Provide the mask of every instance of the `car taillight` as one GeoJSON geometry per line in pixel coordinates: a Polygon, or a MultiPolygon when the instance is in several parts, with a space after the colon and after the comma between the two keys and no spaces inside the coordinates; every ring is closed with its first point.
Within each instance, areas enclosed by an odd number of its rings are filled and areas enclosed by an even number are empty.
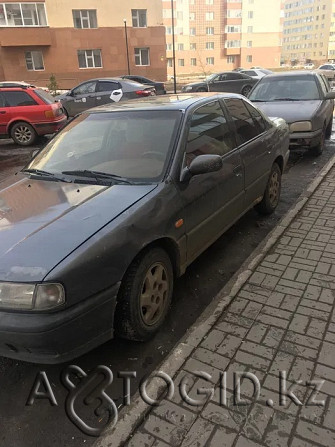
{"type": "Polygon", "coordinates": [[[149,90],[138,90],[137,92],[136,90],[136,94],[139,96],[143,96],[146,97],[151,95],[151,91],[149,90]]]}
{"type": "Polygon", "coordinates": [[[59,104],[55,104],[51,106],[51,110],[49,110],[45,111],[45,114],[46,118],[54,118],[59,116],[63,114],[63,110],[60,106],[59,104]]]}
{"type": "Polygon", "coordinates": [[[57,115],[55,115],[55,111],[53,109],[45,111],[45,114],[46,118],[53,118],[57,115]]]}

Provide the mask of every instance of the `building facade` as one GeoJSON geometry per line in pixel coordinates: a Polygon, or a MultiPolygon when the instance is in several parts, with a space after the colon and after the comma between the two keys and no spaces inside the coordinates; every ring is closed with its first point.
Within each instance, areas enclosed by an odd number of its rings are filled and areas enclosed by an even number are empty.
{"type": "MultiPolygon", "coordinates": [[[[207,73],[225,70],[229,70],[239,67],[249,68],[253,66],[261,66],[271,68],[280,67],[283,15],[283,0],[174,0],[174,30],[176,45],[176,68],[178,74],[187,73],[207,73]]],[[[173,71],[172,38],[172,21],[171,0],[162,0],[163,8],[163,21],[166,28],[168,74],[171,75],[173,71]]]]}
{"type": "Polygon", "coordinates": [[[334,4],[333,0],[286,0],[284,12],[284,26],[283,37],[282,60],[285,64],[297,65],[312,62],[318,65],[325,62],[330,58],[329,51],[333,54],[333,58],[335,58],[334,33],[335,31],[334,4]]]}
{"type": "Polygon", "coordinates": [[[21,2],[11,1],[0,2],[0,80],[23,80],[45,86],[53,73],[60,88],[68,89],[82,81],[92,78],[127,74],[128,68],[126,45],[126,29],[127,31],[130,72],[160,80],[166,80],[165,39],[165,29],[162,22],[162,7],[161,0],[43,0],[37,1],[27,0],[21,2]]]}

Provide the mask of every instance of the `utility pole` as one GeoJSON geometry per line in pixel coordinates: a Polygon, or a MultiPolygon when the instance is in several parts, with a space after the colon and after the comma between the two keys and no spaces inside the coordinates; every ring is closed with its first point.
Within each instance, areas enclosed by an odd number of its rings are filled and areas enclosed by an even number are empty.
{"type": "Polygon", "coordinates": [[[124,23],[125,33],[126,49],[127,59],[128,75],[130,75],[130,69],[129,52],[128,43],[127,26],[127,22],[125,18],[123,21],[124,23]]]}
{"type": "Polygon", "coordinates": [[[175,46],[175,37],[174,18],[174,8],[173,1],[175,0],[171,0],[171,4],[172,20],[172,37],[173,55],[173,67],[174,87],[174,91],[175,95],[177,93],[176,82],[176,65],[175,46]]]}

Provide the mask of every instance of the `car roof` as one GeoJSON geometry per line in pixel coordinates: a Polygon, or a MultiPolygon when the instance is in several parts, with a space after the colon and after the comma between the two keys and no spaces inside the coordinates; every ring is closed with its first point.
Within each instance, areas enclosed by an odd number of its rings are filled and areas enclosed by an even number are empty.
{"type": "Polygon", "coordinates": [[[276,72],[269,74],[266,77],[267,80],[272,78],[291,77],[302,77],[300,76],[311,77],[315,76],[320,73],[315,72],[317,71],[312,70],[306,71],[301,70],[297,71],[277,72],[276,72]]]}
{"type": "Polygon", "coordinates": [[[84,113],[98,113],[119,111],[136,110],[180,110],[184,111],[195,104],[201,105],[207,103],[209,99],[238,98],[242,98],[241,94],[227,93],[206,92],[204,93],[192,93],[176,94],[157,96],[152,96],[145,98],[116,103],[111,103],[90,109],[84,113]]]}

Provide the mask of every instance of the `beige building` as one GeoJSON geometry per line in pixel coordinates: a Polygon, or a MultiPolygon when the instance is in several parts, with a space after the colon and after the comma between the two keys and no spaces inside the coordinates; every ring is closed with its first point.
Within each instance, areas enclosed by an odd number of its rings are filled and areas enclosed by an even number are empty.
{"type": "Polygon", "coordinates": [[[38,1],[26,0],[22,2],[8,0],[0,3],[0,80],[22,80],[43,85],[48,84],[51,73],[55,75],[60,88],[69,88],[86,79],[127,74],[128,69],[124,20],[126,21],[129,53],[129,63],[131,73],[166,81],[166,54],[165,29],[162,22],[162,0],[42,0],[38,1]]]}
{"type": "Polygon", "coordinates": [[[335,20],[332,9],[332,0],[285,0],[284,19],[283,43],[282,52],[282,61],[289,64],[303,64],[312,62],[318,65],[328,60],[329,54],[329,50],[335,59],[335,47],[333,43],[335,39],[329,32],[335,32],[335,20]],[[332,23],[332,30],[330,29],[332,23]]]}
{"type": "Polygon", "coordinates": [[[334,61],[335,63],[335,0],[333,0],[332,3],[331,19],[329,35],[328,52],[328,60],[330,61],[334,61]]]}
{"type": "MultiPolygon", "coordinates": [[[[240,67],[249,68],[253,66],[261,66],[271,68],[279,67],[280,63],[283,13],[283,0],[174,0],[175,33],[176,49],[176,66],[177,74],[190,73],[207,73],[240,67]]],[[[168,74],[172,76],[173,70],[172,37],[171,0],[162,0],[163,8],[163,21],[166,27],[167,53],[167,60],[168,74]]]]}

